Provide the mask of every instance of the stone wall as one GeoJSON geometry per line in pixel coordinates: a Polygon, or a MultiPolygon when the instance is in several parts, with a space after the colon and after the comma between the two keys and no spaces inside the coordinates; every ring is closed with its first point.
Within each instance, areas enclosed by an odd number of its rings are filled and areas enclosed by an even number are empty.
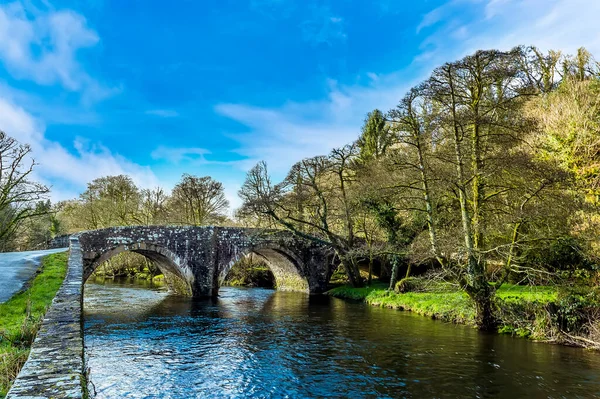
{"type": "Polygon", "coordinates": [[[179,284],[181,293],[188,292],[197,297],[217,295],[219,287],[232,265],[248,253],[255,253],[264,259],[274,273],[277,286],[281,289],[319,293],[325,290],[331,273],[330,248],[317,242],[298,238],[288,232],[272,230],[222,227],[168,226],[128,226],[89,231],[80,233],[79,238],[83,254],[84,282],[100,264],[120,252],[129,251],[140,253],[153,261],[164,274],[178,277],[184,284],[179,284]]]}
{"type": "Polygon", "coordinates": [[[69,247],[70,237],[72,237],[68,234],[58,236],[48,241],[47,245],[47,249],[65,248],[69,247]]]}
{"type": "Polygon", "coordinates": [[[48,398],[58,399],[69,398],[83,398],[82,384],[84,380],[83,340],[82,319],[82,256],[77,238],[71,238],[71,249],[66,277],[44,318],[42,325],[32,346],[29,357],[10,390],[6,399],[25,398],[29,399],[48,398]]]}
{"type": "Polygon", "coordinates": [[[274,273],[278,289],[319,293],[325,290],[331,274],[331,249],[315,241],[300,239],[286,232],[269,230],[213,227],[131,226],[83,232],[70,237],[70,253],[66,278],[46,314],[39,332],[33,344],[30,355],[7,397],[11,399],[72,398],[84,398],[85,385],[84,350],[82,317],[83,295],[83,284],[99,264],[120,252],[127,250],[137,252],[151,259],[166,273],[171,273],[184,281],[191,294],[197,296],[217,295],[220,284],[232,265],[248,253],[255,253],[264,259],[274,273]]]}

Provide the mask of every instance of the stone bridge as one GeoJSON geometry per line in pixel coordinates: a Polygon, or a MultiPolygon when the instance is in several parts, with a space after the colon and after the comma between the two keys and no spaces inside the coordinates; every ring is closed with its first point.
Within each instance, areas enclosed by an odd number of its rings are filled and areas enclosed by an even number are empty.
{"type": "Polygon", "coordinates": [[[131,251],[143,255],[152,261],[165,276],[170,289],[181,294],[197,297],[216,296],[220,286],[232,266],[246,255],[255,254],[264,260],[272,272],[278,289],[318,293],[326,290],[331,271],[332,253],[328,247],[305,239],[300,239],[288,232],[274,230],[216,227],[180,227],[139,226],[135,227],[121,227],[83,232],[78,235],[83,257],[83,277],[85,281],[98,266],[120,252],[131,251]]]}
{"type": "Polygon", "coordinates": [[[55,399],[88,397],[88,387],[85,376],[82,309],[84,283],[98,266],[120,252],[132,251],[146,256],[163,272],[171,289],[182,294],[198,297],[215,296],[227,273],[236,262],[248,254],[255,254],[264,260],[273,273],[278,289],[317,293],[325,291],[332,272],[333,254],[330,248],[317,242],[301,239],[287,232],[271,230],[215,227],[182,227],[138,226],[112,228],[83,232],[71,237],[67,275],[44,319],[31,350],[30,356],[8,394],[7,398],[51,398],[55,399]]]}

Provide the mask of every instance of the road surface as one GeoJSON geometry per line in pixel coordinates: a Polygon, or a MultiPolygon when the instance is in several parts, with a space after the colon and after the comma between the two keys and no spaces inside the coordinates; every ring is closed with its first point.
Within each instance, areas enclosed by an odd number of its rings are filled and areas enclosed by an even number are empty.
{"type": "Polygon", "coordinates": [[[31,278],[39,267],[42,257],[49,254],[66,251],[69,248],[61,248],[57,249],[20,252],[0,253],[0,304],[6,301],[22,288],[23,284],[31,278]]]}

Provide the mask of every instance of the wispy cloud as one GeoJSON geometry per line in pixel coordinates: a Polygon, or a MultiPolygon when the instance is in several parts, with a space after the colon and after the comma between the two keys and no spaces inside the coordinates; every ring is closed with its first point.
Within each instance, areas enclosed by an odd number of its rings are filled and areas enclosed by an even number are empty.
{"type": "Polygon", "coordinates": [[[597,16],[600,12],[600,2],[584,0],[530,0],[526,1],[516,0],[454,0],[440,7],[424,17],[419,26],[422,29],[429,26],[428,35],[422,46],[424,52],[432,53],[431,60],[437,62],[448,61],[479,49],[492,48],[506,50],[520,44],[529,45],[533,44],[544,50],[555,49],[573,54],[581,45],[597,55],[600,51],[600,36],[597,30],[597,16]]]}
{"type": "MultiPolygon", "coordinates": [[[[482,2],[482,0],[450,0],[425,14],[416,29],[416,33],[420,33],[423,29],[434,27],[438,25],[445,25],[452,21],[455,17],[466,17],[467,13],[465,11],[477,6],[476,5],[482,2]]],[[[488,0],[493,2],[494,0],[488,0]]]]}
{"type": "Polygon", "coordinates": [[[307,0],[301,3],[288,0],[251,0],[250,5],[251,9],[270,19],[277,20],[282,20],[299,21],[298,26],[304,40],[314,45],[325,44],[331,46],[346,39],[345,24],[344,19],[332,11],[327,1],[307,0]]]}
{"type": "Polygon", "coordinates": [[[148,110],[145,112],[147,115],[151,115],[160,117],[165,118],[170,118],[177,117],[180,115],[177,111],[169,109],[156,109],[152,110],[148,110]]]}
{"type": "Polygon", "coordinates": [[[171,163],[178,164],[185,162],[195,162],[206,163],[205,155],[209,154],[212,152],[203,148],[172,148],[164,146],[160,146],[151,153],[151,157],[156,160],[165,160],[171,163]]]}
{"type": "Polygon", "coordinates": [[[62,94],[54,101],[34,95],[35,91],[23,91],[10,86],[6,83],[0,83],[0,129],[20,142],[31,146],[31,156],[39,165],[34,171],[36,180],[53,186],[51,194],[54,201],[74,197],[87,183],[95,178],[108,175],[127,174],[138,184],[143,187],[155,186],[159,181],[149,167],[139,165],[114,152],[100,143],[81,137],[73,138],[62,143],[46,138],[46,124],[79,124],[88,125],[98,123],[98,115],[87,107],[118,92],[119,88],[106,87],[88,73],[78,59],[80,52],[98,45],[100,39],[96,32],[89,27],[85,18],[72,10],[57,10],[44,0],[42,8],[37,8],[27,2],[27,9],[21,1],[0,5],[0,62],[9,75],[20,81],[32,82],[41,86],[57,86],[52,91],[62,94]],[[77,94],[78,103],[61,103],[65,91],[77,94]]]}
{"type": "Polygon", "coordinates": [[[328,82],[329,97],[317,101],[301,103],[289,102],[277,108],[264,108],[243,104],[219,104],[215,109],[218,113],[241,123],[249,128],[249,133],[234,135],[240,146],[237,152],[248,159],[246,167],[260,160],[266,160],[278,176],[284,175],[292,164],[304,158],[327,153],[332,149],[350,142],[358,137],[361,125],[366,113],[375,108],[386,109],[394,105],[400,98],[411,82],[399,83],[400,75],[378,77],[374,80],[371,73],[370,85],[366,86],[355,85],[349,86],[340,85],[334,81],[328,82]]]}
{"type": "Polygon", "coordinates": [[[76,191],[95,178],[108,175],[128,174],[139,185],[143,187],[155,187],[159,181],[149,167],[140,166],[123,157],[100,144],[91,142],[82,138],[75,138],[72,143],[76,153],[71,152],[57,141],[48,140],[45,136],[45,128],[43,122],[34,118],[22,108],[5,100],[0,98],[0,128],[8,134],[22,143],[28,143],[32,149],[32,156],[39,165],[35,170],[37,179],[48,184],[54,183],[52,194],[53,200],[67,199],[76,191]],[[67,191],[61,191],[61,187],[67,187],[67,191]]]}
{"type": "Polygon", "coordinates": [[[429,35],[423,39],[423,52],[415,56],[411,65],[403,66],[403,71],[385,75],[369,73],[361,85],[341,85],[333,81],[329,82],[328,97],[306,102],[289,101],[277,107],[257,107],[250,104],[222,103],[216,106],[215,111],[248,127],[248,132],[234,136],[240,144],[239,153],[251,160],[266,160],[276,175],[282,176],[292,163],[306,157],[327,153],[331,148],[343,145],[356,139],[365,114],[375,108],[387,110],[396,105],[408,88],[427,76],[435,66],[459,58],[477,49],[484,48],[508,49],[519,44],[537,44],[543,49],[556,48],[571,52],[581,46],[586,46],[593,52],[600,53],[600,36],[597,32],[595,20],[600,13],[600,2],[590,2],[582,0],[534,0],[525,2],[514,0],[453,0],[427,14],[416,29],[429,35]],[[472,8],[468,14],[463,12],[466,4],[472,8]]]}
{"type": "Polygon", "coordinates": [[[88,27],[86,19],[81,15],[69,10],[56,11],[51,9],[45,12],[38,10],[28,13],[19,1],[0,6],[0,60],[15,78],[31,80],[41,85],[52,85],[57,84],[70,91],[81,92],[84,102],[92,102],[108,97],[120,89],[103,86],[87,73],[76,59],[76,55],[80,50],[95,46],[100,40],[96,32],[88,27]]]}

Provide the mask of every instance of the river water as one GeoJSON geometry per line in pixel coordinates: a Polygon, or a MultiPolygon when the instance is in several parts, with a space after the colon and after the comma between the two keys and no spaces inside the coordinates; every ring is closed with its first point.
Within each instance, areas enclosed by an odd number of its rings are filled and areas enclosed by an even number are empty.
{"type": "Polygon", "coordinates": [[[259,289],[221,288],[219,299],[198,301],[169,295],[162,289],[144,288],[129,283],[87,283],[85,290],[85,337],[90,376],[99,398],[479,398],[600,398],[600,354],[579,349],[532,342],[522,339],[492,334],[484,334],[468,327],[447,324],[409,313],[383,309],[326,297],[259,289]]]}

